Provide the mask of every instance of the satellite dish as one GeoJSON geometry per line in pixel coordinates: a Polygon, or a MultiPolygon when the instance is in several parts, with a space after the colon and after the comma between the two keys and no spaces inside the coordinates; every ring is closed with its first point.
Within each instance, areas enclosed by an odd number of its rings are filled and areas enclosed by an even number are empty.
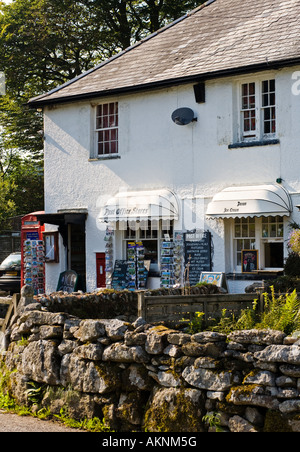
{"type": "Polygon", "coordinates": [[[175,110],[172,115],[172,119],[175,124],[183,126],[186,125],[190,124],[192,122],[197,121],[197,119],[194,114],[193,110],[189,108],[180,108],[176,110],[175,110]]]}

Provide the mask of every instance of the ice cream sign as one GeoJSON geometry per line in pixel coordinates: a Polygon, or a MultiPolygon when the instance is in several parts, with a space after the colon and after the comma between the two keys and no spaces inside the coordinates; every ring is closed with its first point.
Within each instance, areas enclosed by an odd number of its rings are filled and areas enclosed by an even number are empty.
{"type": "Polygon", "coordinates": [[[239,201],[236,203],[235,201],[234,205],[235,203],[234,207],[224,207],[224,213],[241,213],[239,212],[244,210],[240,208],[242,207],[246,207],[247,206],[247,202],[243,202],[239,201]]]}

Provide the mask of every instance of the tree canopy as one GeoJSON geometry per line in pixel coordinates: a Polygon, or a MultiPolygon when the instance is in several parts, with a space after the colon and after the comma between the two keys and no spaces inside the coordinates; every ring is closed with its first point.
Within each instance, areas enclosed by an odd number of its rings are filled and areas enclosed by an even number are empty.
{"type": "Polygon", "coordinates": [[[0,97],[0,221],[8,216],[22,214],[43,208],[43,127],[42,114],[28,108],[27,103],[30,98],[47,91],[71,79],[132,44],[201,4],[205,0],[14,0],[9,4],[5,4],[0,0],[0,72],[6,73],[6,93],[0,97]],[[34,198],[27,193],[34,190],[34,198]]]}

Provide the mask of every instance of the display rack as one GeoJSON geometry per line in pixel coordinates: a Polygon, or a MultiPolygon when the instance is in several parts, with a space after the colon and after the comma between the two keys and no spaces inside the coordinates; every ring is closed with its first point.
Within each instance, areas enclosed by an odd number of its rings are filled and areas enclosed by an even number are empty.
{"type": "Polygon", "coordinates": [[[24,268],[24,280],[25,284],[32,287],[35,295],[41,294],[45,293],[44,263],[45,261],[44,244],[43,240],[33,240],[27,239],[23,242],[24,268]]]}
{"type": "Polygon", "coordinates": [[[174,286],[174,270],[175,270],[173,250],[174,246],[173,242],[169,241],[163,241],[161,245],[161,287],[165,288],[169,288],[174,286]]]}
{"type": "Polygon", "coordinates": [[[106,231],[104,239],[105,243],[105,261],[106,283],[106,287],[111,289],[113,270],[113,241],[114,231],[113,229],[108,227],[106,231]]]}
{"type": "Polygon", "coordinates": [[[128,289],[133,291],[137,289],[144,289],[146,288],[148,273],[145,267],[145,261],[144,263],[145,255],[145,249],[142,242],[127,242],[127,262],[128,284],[128,289]]]}
{"type": "Polygon", "coordinates": [[[182,233],[174,233],[174,240],[164,240],[161,245],[161,282],[160,286],[164,288],[180,287],[182,285],[183,271],[183,260],[184,238],[182,233]]]}

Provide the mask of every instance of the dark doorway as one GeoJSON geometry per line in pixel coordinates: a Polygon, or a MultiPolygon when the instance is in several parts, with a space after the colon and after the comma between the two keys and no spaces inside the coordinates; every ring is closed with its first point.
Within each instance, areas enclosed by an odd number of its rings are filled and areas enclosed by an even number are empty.
{"type": "Polygon", "coordinates": [[[284,266],[284,255],[283,244],[284,243],[281,242],[277,243],[266,243],[265,246],[265,267],[268,268],[283,268],[284,266]]]}
{"type": "Polygon", "coordinates": [[[86,264],[85,229],[85,224],[69,224],[69,260],[68,265],[69,269],[74,271],[78,274],[79,278],[78,285],[78,289],[84,291],[86,290],[86,264]]]}

